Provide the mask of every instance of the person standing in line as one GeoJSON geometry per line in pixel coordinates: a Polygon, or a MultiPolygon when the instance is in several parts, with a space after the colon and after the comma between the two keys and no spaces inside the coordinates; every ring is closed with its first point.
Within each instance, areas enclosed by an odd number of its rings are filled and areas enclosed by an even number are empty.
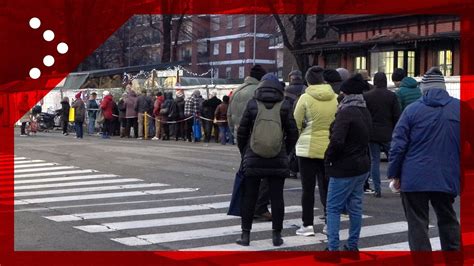
{"type": "Polygon", "coordinates": [[[420,86],[423,96],[406,108],[394,130],[389,159],[388,177],[393,180],[395,189],[400,189],[402,202],[408,225],[408,243],[411,251],[432,251],[429,236],[429,204],[430,202],[437,216],[439,234],[442,251],[459,251],[461,247],[460,226],[453,205],[461,190],[460,177],[460,101],[450,96],[446,90],[445,80],[439,68],[433,67],[423,76],[420,86]]]}
{"type": "Polygon", "coordinates": [[[191,119],[187,120],[187,131],[188,141],[190,142],[195,141],[193,142],[198,142],[201,140],[194,137],[192,141],[191,138],[193,132],[193,128],[194,120],[199,119],[200,116],[202,112],[202,108],[201,110],[203,100],[201,96],[201,92],[199,90],[195,90],[192,94],[191,97],[186,100],[185,105],[185,116],[189,118],[189,117],[193,117],[193,119],[191,119]]]}
{"type": "Polygon", "coordinates": [[[329,183],[327,199],[327,221],[328,243],[327,251],[339,251],[339,241],[340,216],[344,209],[348,211],[350,222],[348,244],[343,246],[345,251],[358,251],[358,243],[362,221],[362,211],[363,187],[370,170],[370,158],[368,148],[371,125],[371,117],[362,93],[367,89],[367,83],[360,74],[356,74],[341,85],[341,90],[345,95],[338,107],[335,118],[330,128],[330,141],[325,154],[325,160],[326,172],[329,177],[329,183]]]}
{"type": "Polygon", "coordinates": [[[119,116],[120,126],[120,138],[122,138],[126,137],[126,128],[127,124],[126,113],[126,106],[125,102],[127,98],[127,93],[123,93],[118,103],[119,116]]]}
{"type": "Polygon", "coordinates": [[[168,123],[169,119],[169,117],[173,103],[172,93],[170,92],[165,92],[164,95],[164,101],[161,105],[160,108],[161,124],[162,136],[161,140],[165,141],[170,140],[170,128],[168,123]]]}
{"type": "Polygon", "coordinates": [[[69,121],[69,114],[71,106],[70,107],[69,98],[65,96],[61,102],[61,124],[63,131],[63,135],[67,136],[68,135],[69,135],[68,131],[69,121]]]}
{"type": "Polygon", "coordinates": [[[96,99],[97,98],[97,94],[96,92],[92,92],[87,104],[88,116],[88,135],[90,136],[94,134],[95,130],[95,123],[99,107],[99,106],[96,99]]]}
{"type": "Polygon", "coordinates": [[[145,128],[144,119],[145,114],[149,109],[149,102],[148,102],[146,93],[147,93],[146,89],[142,89],[140,94],[137,98],[136,102],[135,111],[137,112],[138,122],[138,139],[140,140],[144,139],[144,130],[148,130],[148,128],[145,128]]]}
{"type": "Polygon", "coordinates": [[[408,105],[414,102],[420,98],[422,96],[421,91],[418,86],[418,84],[416,80],[410,77],[406,77],[404,78],[403,78],[400,84],[400,88],[398,89],[396,93],[398,97],[401,107],[401,111],[403,112],[408,105]]]}
{"type": "Polygon", "coordinates": [[[138,139],[138,121],[137,123],[138,118],[138,114],[135,108],[137,100],[136,92],[131,89],[129,89],[128,95],[125,101],[126,114],[127,124],[125,135],[129,138],[131,137],[131,128],[133,128],[134,132],[134,138],[138,139]]]}
{"type": "Polygon", "coordinates": [[[323,75],[324,81],[326,81],[332,88],[335,94],[339,95],[340,93],[340,87],[343,81],[339,73],[334,69],[326,69],[325,71],[324,69],[323,75]]]}
{"type": "Polygon", "coordinates": [[[151,138],[156,135],[155,130],[156,132],[155,121],[155,116],[153,111],[154,109],[154,101],[156,97],[155,97],[153,92],[150,90],[148,90],[147,93],[146,99],[148,107],[148,110],[146,111],[148,116],[147,119],[148,129],[147,127],[148,133],[148,138],[151,138]]]}
{"type": "Polygon", "coordinates": [[[151,139],[153,140],[157,140],[161,139],[162,134],[162,130],[161,123],[162,117],[160,114],[161,105],[162,105],[165,99],[162,92],[160,90],[156,95],[156,100],[155,98],[154,104],[153,113],[155,117],[155,136],[151,139]]]}
{"type": "Polygon", "coordinates": [[[227,112],[229,100],[229,97],[225,95],[223,98],[223,102],[216,108],[215,114],[214,116],[216,121],[219,126],[219,132],[221,144],[224,145],[226,144],[230,133],[228,132],[230,131],[228,126],[227,119],[227,112]]]}
{"type": "MultiPolygon", "coordinates": [[[[324,155],[329,143],[329,128],[334,119],[337,108],[337,96],[330,85],[325,83],[323,76],[323,68],[317,66],[313,66],[306,72],[306,79],[309,86],[301,96],[297,103],[294,111],[294,115],[297,127],[300,134],[296,147],[296,154],[298,157],[303,191],[301,200],[302,208],[302,217],[303,225],[296,232],[297,235],[306,236],[314,235],[314,197],[316,182],[317,179],[320,200],[324,210],[324,216],[326,216],[326,207],[327,191],[329,182],[325,172],[324,155]]],[[[323,230],[323,234],[327,230],[323,230]]]]}
{"type": "Polygon", "coordinates": [[[303,77],[301,71],[297,70],[294,70],[290,72],[288,76],[289,80],[289,85],[285,87],[285,99],[290,102],[291,106],[295,106],[297,99],[304,93],[307,86],[304,83],[303,77]]]}
{"type": "MultiPolygon", "coordinates": [[[[231,138],[237,137],[237,130],[240,124],[241,119],[248,102],[254,97],[258,84],[267,73],[260,65],[254,65],[250,71],[250,76],[248,76],[244,79],[244,83],[234,90],[230,99],[227,114],[227,119],[230,131],[233,137],[231,138]]],[[[259,196],[255,210],[255,218],[270,221],[272,220],[272,215],[268,209],[268,205],[270,202],[270,191],[268,181],[267,179],[263,179],[260,186],[259,196]]],[[[276,82],[279,82],[277,78],[273,75],[268,76],[276,82]]]]}
{"type": "Polygon", "coordinates": [[[178,141],[180,137],[181,138],[186,141],[185,134],[185,127],[184,129],[185,122],[180,122],[185,119],[184,111],[185,105],[184,93],[182,91],[178,91],[176,94],[175,103],[177,116],[176,119],[178,122],[174,124],[175,132],[175,140],[178,141]]]}
{"type": "Polygon", "coordinates": [[[396,68],[392,74],[392,76],[391,77],[395,87],[393,90],[393,91],[397,92],[399,89],[401,82],[407,75],[405,70],[401,68],[396,68]]]}
{"type": "MultiPolygon", "coordinates": [[[[206,99],[203,103],[202,113],[203,117],[208,119],[213,120],[216,109],[222,102],[221,100],[217,98],[217,90],[216,92],[215,90],[211,92],[211,98],[207,100],[206,99]]],[[[204,132],[204,142],[209,143],[211,139],[212,135],[213,130],[214,131],[214,135],[215,141],[217,144],[219,141],[219,130],[218,125],[213,123],[213,121],[211,121],[203,120],[204,132]]]]}
{"type": "Polygon", "coordinates": [[[397,97],[395,93],[387,89],[387,79],[386,74],[382,72],[379,72],[374,75],[374,86],[375,88],[365,93],[364,98],[366,102],[367,108],[371,114],[372,120],[372,127],[370,133],[370,140],[369,147],[371,159],[371,168],[370,175],[375,189],[374,197],[381,198],[380,162],[380,153],[383,152],[388,156],[393,130],[400,116],[400,106],[397,97]]]}
{"type": "Polygon", "coordinates": [[[81,91],[75,95],[75,99],[76,99],[72,105],[72,108],[74,108],[75,119],[74,120],[75,124],[76,138],[78,139],[82,139],[83,137],[83,125],[85,118],[85,106],[84,102],[81,97],[82,93],[81,91]]]}
{"type": "Polygon", "coordinates": [[[113,115],[113,98],[109,91],[104,91],[103,93],[104,97],[100,105],[104,118],[104,122],[102,134],[102,138],[105,139],[110,139],[110,136],[113,135],[113,125],[112,123],[114,118],[113,115]]]}
{"type": "Polygon", "coordinates": [[[248,246],[250,242],[250,233],[261,181],[262,177],[267,179],[269,183],[272,213],[272,241],[274,246],[282,245],[281,231],[283,226],[284,210],[283,188],[285,179],[289,174],[289,164],[287,151],[291,151],[294,147],[298,137],[296,125],[292,113],[292,106],[284,99],[283,88],[275,77],[263,81],[259,84],[253,99],[249,101],[241,119],[238,129],[237,142],[239,150],[241,154],[244,174],[241,213],[242,231],[241,238],[235,242],[240,245],[248,246]],[[270,138],[271,144],[275,146],[271,151],[271,156],[263,156],[268,150],[266,145],[262,144],[264,138],[270,138]],[[273,122],[278,119],[280,123],[273,123],[270,130],[270,123],[263,124],[268,119],[273,122]],[[257,125],[267,126],[263,129],[257,125]]]}

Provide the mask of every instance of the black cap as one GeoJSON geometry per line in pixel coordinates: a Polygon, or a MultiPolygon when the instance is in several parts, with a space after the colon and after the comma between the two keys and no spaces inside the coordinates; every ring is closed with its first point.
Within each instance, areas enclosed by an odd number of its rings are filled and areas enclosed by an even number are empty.
{"type": "Polygon", "coordinates": [[[377,72],[374,76],[374,86],[377,88],[387,88],[387,78],[385,73],[383,72],[377,72]]]}
{"type": "Polygon", "coordinates": [[[361,74],[355,74],[355,75],[351,77],[345,81],[341,84],[340,91],[348,95],[351,94],[361,94],[365,91],[369,89],[369,85],[368,84],[364,79],[361,74]]]}
{"type": "Polygon", "coordinates": [[[250,76],[260,81],[263,76],[267,73],[264,68],[260,65],[256,65],[252,67],[250,71],[250,76]]]}
{"type": "Polygon", "coordinates": [[[406,73],[404,69],[400,68],[396,68],[393,73],[391,79],[392,77],[392,81],[395,82],[401,81],[405,76],[406,78],[406,73]]]}
{"type": "Polygon", "coordinates": [[[339,73],[334,69],[327,69],[323,71],[323,77],[326,82],[330,83],[342,81],[342,79],[339,73]]]}
{"type": "Polygon", "coordinates": [[[324,83],[323,73],[324,69],[322,67],[318,66],[314,66],[310,68],[309,68],[306,73],[305,78],[308,84],[311,85],[321,84],[324,83]]]}

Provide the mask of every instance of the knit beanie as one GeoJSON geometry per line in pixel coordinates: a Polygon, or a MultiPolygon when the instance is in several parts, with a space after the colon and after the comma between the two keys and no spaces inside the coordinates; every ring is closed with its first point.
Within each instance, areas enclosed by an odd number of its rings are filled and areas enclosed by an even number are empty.
{"type": "Polygon", "coordinates": [[[342,80],[343,81],[344,81],[350,78],[350,74],[348,70],[344,68],[337,68],[336,70],[339,74],[342,80]]]}
{"type": "Polygon", "coordinates": [[[303,79],[302,72],[299,70],[294,70],[290,72],[288,76],[289,80],[289,81],[296,80],[301,80],[303,79]]]}
{"type": "Polygon", "coordinates": [[[406,74],[404,70],[400,68],[396,68],[393,73],[391,78],[393,82],[397,82],[401,81],[405,76],[406,78],[406,74]]]}
{"type": "Polygon", "coordinates": [[[275,82],[279,82],[278,83],[280,82],[277,77],[273,74],[272,73],[268,73],[266,74],[262,77],[260,81],[271,80],[275,82]]]}
{"type": "Polygon", "coordinates": [[[387,78],[385,73],[383,72],[377,72],[374,76],[374,86],[377,88],[387,88],[387,78]]]}
{"type": "Polygon", "coordinates": [[[342,79],[339,73],[334,69],[327,69],[323,71],[323,77],[326,82],[330,83],[342,81],[342,79]]]}
{"type": "Polygon", "coordinates": [[[80,92],[82,91],[78,92],[75,96],[76,99],[82,98],[81,97],[82,92],[80,92]]]}
{"type": "Polygon", "coordinates": [[[368,84],[364,79],[361,74],[355,74],[355,75],[351,77],[345,81],[341,84],[340,91],[341,91],[347,95],[352,94],[362,94],[364,90],[365,91],[368,90],[368,84]]]}
{"type": "Polygon", "coordinates": [[[250,71],[250,76],[260,81],[263,76],[267,73],[263,67],[259,65],[256,65],[252,67],[250,71]]]}
{"type": "Polygon", "coordinates": [[[441,89],[446,90],[445,80],[443,75],[439,68],[435,67],[430,68],[423,77],[420,84],[420,88],[422,92],[423,92],[430,89],[441,89]]]}
{"type": "Polygon", "coordinates": [[[324,69],[322,67],[318,66],[313,66],[308,69],[306,73],[305,78],[308,84],[311,85],[321,84],[324,82],[323,73],[324,69]]]}

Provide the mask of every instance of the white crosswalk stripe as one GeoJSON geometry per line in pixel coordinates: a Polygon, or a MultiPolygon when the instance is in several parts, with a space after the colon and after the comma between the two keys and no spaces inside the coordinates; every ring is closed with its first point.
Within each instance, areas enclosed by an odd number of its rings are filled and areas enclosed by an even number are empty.
{"type": "MultiPolygon", "coordinates": [[[[298,248],[313,245],[325,246],[328,236],[318,233],[313,237],[294,236],[295,227],[301,224],[301,206],[285,206],[286,219],[284,223],[284,244],[279,247],[273,247],[271,237],[272,223],[253,223],[252,233],[268,232],[268,238],[251,241],[249,248],[224,240],[226,236],[235,236],[241,233],[240,217],[226,215],[230,195],[207,195],[186,193],[199,191],[199,188],[178,188],[160,182],[148,183],[136,177],[123,177],[110,173],[105,173],[92,169],[81,169],[75,166],[64,166],[57,163],[23,157],[15,157],[15,180],[14,197],[15,211],[29,210],[39,214],[48,221],[70,226],[76,230],[105,237],[117,243],[133,247],[148,246],[158,244],[170,245],[178,250],[189,251],[259,251],[298,248]],[[62,214],[50,212],[57,208],[62,214]],[[163,198],[156,195],[168,195],[163,198]],[[196,230],[195,224],[200,224],[196,230]],[[132,201],[134,197],[141,197],[132,201]]],[[[388,223],[367,225],[362,227],[360,238],[381,237],[408,231],[406,221],[397,221],[388,223]]],[[[408,242],[389,244],[372,247],[365,247],[361,250],[383,251],[388,250],[408,250],[408,242]]],[[[341,222],[340,240],[348,239],[348,218],[342,217],[341,222]]],[[[432,238],[433,249],[439,249],[439,238],[432,238]]],[[[314,224],[322,228],[324,221],[315,218],[314,224]]],[[[372,217],[364,215],[363,220],[371,219],[372,217]]],[[[286,190],[300,190],[297,186],[286,190]]]]}
{"type": "MultiPolygon", "coordinates": [[[[362,251],[405,251],[410,250],[408,242],[399,242],[401,243],[397,243],[379,246],[364,248],[360,250],[362,251]]],[[[431,246],[432,246],[432,250],[435,251],[441,250],[441,245],[439,236],[434,238],[430,238],[431,246]]]]}

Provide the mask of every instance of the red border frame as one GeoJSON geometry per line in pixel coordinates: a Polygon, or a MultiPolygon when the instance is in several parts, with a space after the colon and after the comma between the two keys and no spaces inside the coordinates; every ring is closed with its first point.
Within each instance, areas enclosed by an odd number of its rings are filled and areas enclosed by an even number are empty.
{"type": "MultiPolygon", "coordinates": [[[[31,106],[49,91],[39,89],[45,87],[48,76],[63,77],[72,70],[133,14],[150,13],[178,13],[186,7],[189,14],[232,14],[247,13],[269,14],[274,12],[282,14],[302,13],[313,14],[317,13],[336,14],[401,14],[405,13],[456,14],[461,17],[461,97],[463,104],[461,115],[462,135],[462,142],[474,143],[470,122],[474,117],[472,99],[474,98],[473,77],[474,53],[470,51],[474,45],[473,33],[474,17],[474,4],[469,0],[446,1],[440,0],[422,1],[394,0],[343,0],[300,2],[295,0],[288,1],[280,0],[247,1],[215,0],[206,1],[192,0],[187,1],[149,0],[85,0],[81,1],[67,0],[47,0],[43,1],[25,0],[4,0],[0,7],[0,74],[0,107],[5,108],[0,115],[0,155],[10,155],[9,171],[0,173],[0,179],[8,181],[9,185],[4,189],[0,189],[0,198],[13,198],[13,175],[14,131],[12,124],[21,116],[17,107],[22,105],[19,98],[23,94],[28,94],[30,98],[26,105],[31,106]],[[43,21],[41,29],[52,28],[56,34],[55,40],[67,41],[71,52],[63,56],[57,55],[56,65],[50,69],[42,69],[44,75],[36,80],[25,79],[30,68],[41,64],[43,55],[52,52],[51,44],[41,40],[41,31],[32,31],[28,26],[29,18],[37,16],[43,21]]],[[[463,176],[463,190],[461,198],[461,218],[463,241],[463,252],[448,253],[444,252],[435,252],[426,254],[405,252],[362,252],[359,258],[354,258],[353,254],[317,252],[177,252],[173,251],[153,252],[14,252],[14,221],[13,204],[0,206],[0,265],[114,265],[199,264],[203,265],[216,264],[234,265],[255,263],[273,265],[288,264],[339,263],[373,265],[425,264],[430,259],[438,263],[449,261],[463,260],[472,264],[474,260],[474,220],[472,180],[474,166],[470,149],[463,145],[462,155],[467,155],[461,164],[463,176]]]]}

